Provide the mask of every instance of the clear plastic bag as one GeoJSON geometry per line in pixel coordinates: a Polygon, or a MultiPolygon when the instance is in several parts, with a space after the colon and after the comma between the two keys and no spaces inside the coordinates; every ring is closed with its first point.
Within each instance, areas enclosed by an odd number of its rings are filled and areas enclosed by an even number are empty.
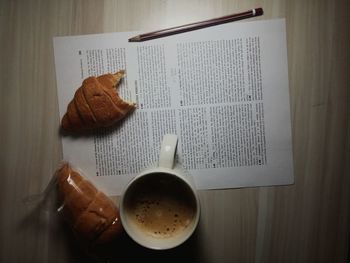
{"type": "Polygon", "coordinates": [[[121,234],[123,230],[120,220],[119,211],[117,207],[112,200],[99,190],[84,176],[82,171],[65,162],[61,165],[52,178],[43,193],[30,196],[24,199],[25,204],[38,203],[45,210],[51,210],[54,205],[57,209],[57,212],[62,215],[73,231],[78,240],[83,244],[89,247],[110,242],[121,234]],[[52,194],[54,189],[57,190],[58,202],[52,203],[48,197],[52,194]]]}
{"type": "Polygon", "coordinates": [[[96,244],[106,243],[112,240],[122,232],[122,228],[119,216],[119,211],[115,204],[104,193],[100,191],[80,173],[78,169],[74,169],[70,164],[65,163],[57,171],[55,175],[57,182],[58,194],[59,202],[62,204],[58,210],[65,218],[79,239],[81,239],[85,242],[96,244]]]}

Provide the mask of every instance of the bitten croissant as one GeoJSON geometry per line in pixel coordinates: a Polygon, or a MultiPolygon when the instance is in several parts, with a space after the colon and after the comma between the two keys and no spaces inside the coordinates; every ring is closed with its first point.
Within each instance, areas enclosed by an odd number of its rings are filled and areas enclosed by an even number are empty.
{"type": "Polygon", "coordinates": [[[65,218],[71,226],[73,230],[80,239],[92,244],[100,244],[109,242],[122,232],[122,227],[119,215],[119,211],[115,204],[103,193],[99,191],[91,182],[87,180],[76,171],[72,169],[69,164],[64,164],[61,168],[57,170],[56,175],[59,199],[63,205],[61,210],[65,218]]]}
{"type": "Polygon", "coordinates": [[[124,69],[114,74],[107,74],[96,77],[89,77],[84,80],[81,87],[76,91],[73,100],[68,105],[66,114],[63,117],[61,123],[63,130],[70,132],[77,132],[102,127],[110,126],[117,122],[126,116],[131,110],[135,109],[135,104],[123,100],[117,93],[116,88],[125,73],[124,69]]]}

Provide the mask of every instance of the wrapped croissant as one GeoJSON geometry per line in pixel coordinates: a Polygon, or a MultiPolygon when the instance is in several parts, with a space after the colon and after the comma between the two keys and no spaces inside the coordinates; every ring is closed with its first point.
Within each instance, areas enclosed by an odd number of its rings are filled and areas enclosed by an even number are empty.
{"type": "Polygon", "coordinates": [[[56,175],[59,199],[62,204],[60,211],[62,211],[65,218],[68,222],[79,239],[91,244],[102,244],[110,241],[119,235],[122,231],[122,227],[119,216],[119,211],[115,204],[103,193],[98,190],[91,182],[87,180],[70,166],[69,164],[64,164],[61,168],[57,170],[56,175]]]}
{"type": "Polygon", "coordinates": [[[107,74],[96,77],[89,77],[84,80],[81,87],[76,91],[73,100],[68,105],[66,114],[63,117],[61,123],[63,130],[70,132],[77,132],[102,127],[111,126],[126,116],[131,111],[135,109],[135,104],[123,100],[117,93],[116,88],[126,71],[121,70],[114,74],[107,74]]]}

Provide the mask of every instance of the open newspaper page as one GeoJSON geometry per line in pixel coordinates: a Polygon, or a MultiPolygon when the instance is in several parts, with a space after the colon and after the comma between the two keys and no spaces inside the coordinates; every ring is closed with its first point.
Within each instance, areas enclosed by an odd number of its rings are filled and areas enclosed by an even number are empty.
{"type": "Polygon", "coordinates": [[[267,21],[228,24],[156,40],[138,43],[128,43],[127,39],[137,33],[131,32],[55,38],[54,43],[60,115],[62,117],[69,102],[84,78],[126,69],[127,74],[117,89],[121,97],[127,100],[136,102],[138,108],[116,126],[100,129],[88,136],[66,136],[62,138],[64,159],[81,168],[92,181],[111,195],[118,195],[128,181],[140,171],[156,165],[163,135],[167,133],[177,134],[179,138],[177,157],[179,162],[194,178],[198,189],[213,189],[267,185],[288,184],[293,182],[293,174],[286,46],[285,25],[284,19],[267,21]]]}

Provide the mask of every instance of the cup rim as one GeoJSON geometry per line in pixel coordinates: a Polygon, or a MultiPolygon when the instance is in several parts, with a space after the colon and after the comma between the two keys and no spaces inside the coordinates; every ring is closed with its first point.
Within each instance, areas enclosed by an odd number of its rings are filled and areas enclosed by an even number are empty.
{"type": "Polygon", "coordinates": [[[146,248],[156,250],[165,250],[174,248],[179,246],[188,240],[193,234],[197,228],[199,223],[201,208],[199,198],[197,194],[196,190],[186,178],[172,169],[166,168],[161,167],[161,168],[157,167],[143,172],[134,177],[126,186],[123,191],[121,196],[120,201],[119,209],[121,222],[123,227],[130,238],[140,245],[146,248]],[[150,245],[135,237],[129,227],[126,221],[124,210],[124,198],[127,191],[134,182],[145,176],[155,173],[160,173],[169,174],[175,176],[186,184],[191,190],[195,199],[196,205],[196,211],[194,220],[191,229],[177,242],[173,244],[166,246],[154,246],[150,245]]]}

